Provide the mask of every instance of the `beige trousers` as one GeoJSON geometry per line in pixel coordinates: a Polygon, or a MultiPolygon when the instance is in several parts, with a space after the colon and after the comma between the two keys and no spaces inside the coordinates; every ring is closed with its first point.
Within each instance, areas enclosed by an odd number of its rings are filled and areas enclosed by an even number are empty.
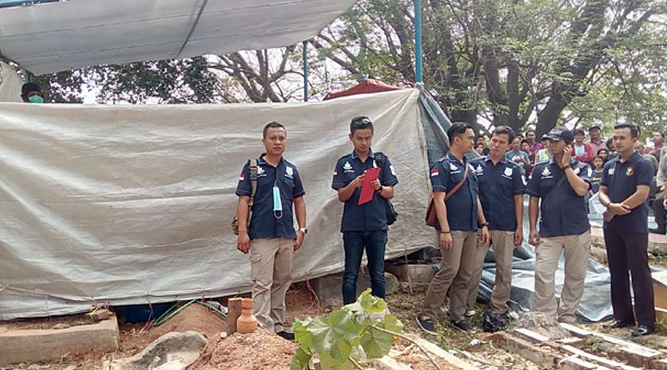
{"type": "MultiPolygon", "coordinates": [[[[514,231],[490,230],[491,244],[496,262],[496,275],[493,290],[491,296],[490,309],[495,312],[502,314],[508,311],[507,301],[509,300],[511,289],[512,265],[514,245],[514,231]]],[[[467,300],[467,308],[472,309],[477,299],[480,281],[482,274],[484,260],[487,253],[488,249],[481,246],[481,239],[478,234],[478,243],[474,273],[469,285],[470,286],[469,293],[467,300]]]]}
{"type": "Polygon", "coordinates": [[[286,321],[285,295],[292,281],[292,275],[294,244],[294,240],[285,238],[263,238],[250,241],[251,277],[253,284],[252,292],[253,304],[253,313],[256,317],[260,326],[269,331],[281,332],[285,329],[286,321]]]}
{"type": "Polygon", "coordinates": [[[542,238],[540,243],[536,248],[535,285],[535,299],[534,310],[556,318],[562,322],[575,322],[575,313],[583,295],[584,291],[586,272],[591,245],[590,230],[578,235],[572,235],[542,238]],[[555,297],[555,275],[561,253],[564,253],[564,271],[565,277],[559,305],[555,297]]]}
{"type": "Polygon", "coordinates": [[[463,319],[466,308],[466,302],[468,294],[468,284],[473,273],[477,248],[477,237],[475,231],[452,231],[453,246],[449,251],[441,248],[442,258],[440,269],[431,282],[425,297],[421,315],[435,318],[442,305],[449,289],[450,303],[449,315],[451,320],[458,321],[463,319]]]}

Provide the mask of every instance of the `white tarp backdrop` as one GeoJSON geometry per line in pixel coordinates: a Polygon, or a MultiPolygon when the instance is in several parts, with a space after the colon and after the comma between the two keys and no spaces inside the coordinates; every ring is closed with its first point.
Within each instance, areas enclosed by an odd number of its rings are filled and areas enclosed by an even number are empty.
{"type": "Polygon", "coordinates": [[[16,70],[12,66],[0,61],[0,102],[22,102],[20,95],[23,82],[16,72],[16,70]]]}
{"type": "Polygon", "coordinates": [[[207,54],[223,54],[240,50],[253,50],[289,46],[312,37],[354,4],[356,0],[160,0],[72,0],[66,1],[0,9],[0,52],[36,75],[89,66],[103,64],[191,57],[207,54]]]}
{"type": "Polygon", "coordinates": [[[342,270],[344,258],[339,228],[342,206],[330,186],[335,160],[353,149],[347,137],[351,117],[367,114],[375,123],[374,150],[385,152],[393,162],[400,182],[396,188],[395,206],[400,215],[397,223],[391,226],[387,256],[397,256],[435,243],[435,235],[423,222],[430,187],[424,135],[419,115],[418,89],[392,92],[360,95],[318,103],[155,106],[100,106],[0,103],[0,321],[20,317],[39,317],[86,311],[93,303],[134,304],[226,295],[249,290],[250,259],[236,250],[236,239],[229,227],[238,200],[234,194],[242,164],[262,152],[261,131],[266,122],[276,120],[286,125],[288,133],[286,157],[298,167],[305,185],[309,232],[304,245],[295,255],[294,278],[303,280],[342,270]]]}

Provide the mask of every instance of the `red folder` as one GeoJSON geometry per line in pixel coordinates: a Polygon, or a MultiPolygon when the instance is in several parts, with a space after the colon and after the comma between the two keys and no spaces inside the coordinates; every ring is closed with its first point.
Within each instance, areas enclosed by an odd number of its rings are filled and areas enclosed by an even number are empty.
{"type": "Polygon", "coordinates": [[[379,167],[375,167],[365,171],[364,175],[365,174],[362,186],[361,193],[359,198],[358,205],[361,205],[368,202],[372,200],[375,189],[371,183],[372,182],[378,179],[380,169],[379,167]]]}

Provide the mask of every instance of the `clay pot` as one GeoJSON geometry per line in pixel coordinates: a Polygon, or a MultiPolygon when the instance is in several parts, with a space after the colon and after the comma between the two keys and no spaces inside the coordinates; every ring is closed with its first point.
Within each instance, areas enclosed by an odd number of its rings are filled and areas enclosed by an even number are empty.
{"type": "Polygon", "coordinates": [[[237,320],[237,332],[244,334],[250,333],[256,330],[258,326],[258,323],[256,318],[252,313],[253,300],[249,298],[243,298],[241,305],[242,311],[241,315],[237,320]]]}

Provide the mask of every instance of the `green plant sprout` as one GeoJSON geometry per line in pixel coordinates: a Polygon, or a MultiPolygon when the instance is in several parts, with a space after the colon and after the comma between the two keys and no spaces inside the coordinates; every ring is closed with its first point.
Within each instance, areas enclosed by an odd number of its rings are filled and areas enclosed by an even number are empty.
{"type": "Polygon", "coordinates": [[[304,320],[295,320],[293,327],[295,335],[295,340],[300,346],[292,358],[291,370],[314,369],[313,362],[313,354],[318,353],[321,370],[340,370],[363,369],[361,364],[388,354],[394,341],[399,337],[415,344],[429,359],[436,368],[441,369],[426,351],[411,339],[400,334],[404,326],[395,316],[386,313],[386,302],[382,299],[371,295],[371,289],[367,289],[359,297],[356,302],[345,306],[341,310],[331,312],[328,317],[322,316],[314,318],[309,317],[304,320]]]}

